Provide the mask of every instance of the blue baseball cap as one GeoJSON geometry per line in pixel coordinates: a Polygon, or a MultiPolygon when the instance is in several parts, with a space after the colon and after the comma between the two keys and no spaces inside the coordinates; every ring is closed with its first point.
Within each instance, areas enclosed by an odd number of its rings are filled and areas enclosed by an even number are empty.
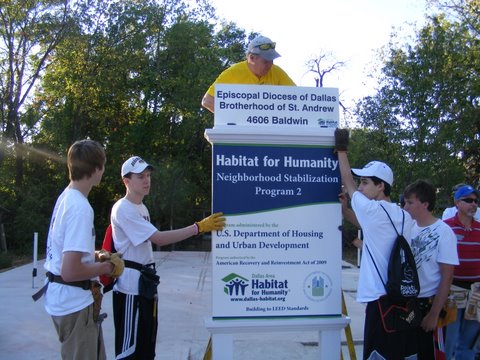
{"type": "Polygon", "coordinates": [[[469,195],[473,193],[474,194],[479,198],[479,192],[469,185],[465,185],[461,187],[455,192],[454,197],[455,200],[458,200],[469,195]]]}

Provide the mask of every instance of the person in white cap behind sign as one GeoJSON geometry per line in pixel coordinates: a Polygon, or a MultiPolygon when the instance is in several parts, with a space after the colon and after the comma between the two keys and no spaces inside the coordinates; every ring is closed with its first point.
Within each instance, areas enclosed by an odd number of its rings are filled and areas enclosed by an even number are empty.
{"type": "Polygon", "coordinates": [[[217,78],[207,91],[202,100],[202,106],[214,113],[215,84],[241,84],[264,85],[278,85],[295,86],[294,81],[289,77],[285,71],[278,66],[273,64],[273,60],[281,56],[275,49],[276,43],[267,37],[260,35],[251,40],[247,48],[246,60],[235,64],[223,71],[217,78]]]}
{"type": "Polygon", "coordinates": [[[204,219],[189,226],[179,229],[167,231],[159,231],[150,221],[149,212],[142,199],[149,194],[153,167],[138,156],[133,156],[124,162],[121,169],[121,176],[126,189],[126,195],[114,204],[111,214],[112,235],[116,251],[122,254],[126,267],[123,273],[113,287],[113,307],[115,330],[115,353],[117,359],[154,359],[157,329],[157,293],[158,277],[156,277],[155,264],[153,257],[152,243],[161,246],[178,242],[201,233],[216,230],[221,230],[226,223],[222,213],[215,213],[204,219]]]}
{"type": "Polygon", "coordinates": [[[411,230],[414,223],[410,215],[396,204],[391,202],[390,195],[393,178],[393,172],[387,164],[379,161],[372,161],[360,169],[351,169],[347,155],[349,139],[349,132],[345,129],[335,129],[335,150],[338,154],[339,165],[342,182],[351,199],[351,204],[364,235],[363,242],[364,255],[362,255],[356,301],[367,304],[365,315],[363,355],[363,359],[411,359],[416,358],[417,351],[416,328],[401,331],[387,332],[383,326],[379,306],[379,299],[387,294],[384,284],[388,278],[388,262],[397,234],[386,213],[387,212],[399,233],[403,227],[403,235],[407,241],[411,243],[411,230]],[[360,177],[358,188],[352,176],[360,177]]]}

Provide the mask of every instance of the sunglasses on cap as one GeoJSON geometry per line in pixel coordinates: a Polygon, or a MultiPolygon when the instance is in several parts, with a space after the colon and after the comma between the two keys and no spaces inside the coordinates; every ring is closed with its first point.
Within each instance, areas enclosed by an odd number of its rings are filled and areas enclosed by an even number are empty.
{"type": "Polygon", "coordinates": [[[463,198],[459,200],[461,200],[461,201],[471,204],[471,203],[475,203],[478,204],[478,200],[477,198],[473,199],[475,198],[463,198]]]}
{"type": "Polygon", "coordinates": [[[271,43],[261,44],[254,47],[260,48],[258,49],[264,50],[275,49],[276,43],[274,42],[271,43]]]}

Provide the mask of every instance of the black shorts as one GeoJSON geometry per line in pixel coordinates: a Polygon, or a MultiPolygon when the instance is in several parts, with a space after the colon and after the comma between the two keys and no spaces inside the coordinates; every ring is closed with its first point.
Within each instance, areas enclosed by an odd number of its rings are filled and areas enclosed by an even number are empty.
{"type": "Polygon", "coordinates": [[[392,333],[388,333],[384,330],[377,301],[367,303],[365,319],[364,334],[363,360],[367,360],[380,359],[395,360],[416,359],[417,351],[417,328],[403,331],[399,331],[392,333]]]}

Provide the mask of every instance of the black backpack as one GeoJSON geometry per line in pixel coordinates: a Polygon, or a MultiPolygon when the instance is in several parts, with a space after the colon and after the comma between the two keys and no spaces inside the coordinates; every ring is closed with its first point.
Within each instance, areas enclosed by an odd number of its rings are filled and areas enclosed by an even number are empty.
{"type": "MultiPolygon", "coordinates": [[[[374,264],[382,282],[383,283],[389,298],[396,301],[402,301],[417,297],[420,292],[420,284],[415,259],[410,246],[403,235],[403,231],[405,215],[402,210],[402,230],[400,234],[394,225],[390,216],[384,207],[380,205],[387,215],[397,234],[395,242],[390,255],[388,267],[388,277],[386,285],[382,278],[374,261],[374,264]]],[[[370,256],[372,256],[369,251],[368,250],[370,256]]]]}

